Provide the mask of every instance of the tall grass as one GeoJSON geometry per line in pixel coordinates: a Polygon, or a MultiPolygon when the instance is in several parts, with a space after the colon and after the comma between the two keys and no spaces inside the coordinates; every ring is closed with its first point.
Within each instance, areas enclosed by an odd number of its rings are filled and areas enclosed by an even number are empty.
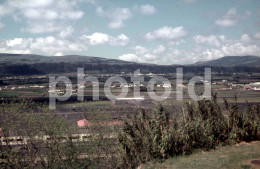
{"type": "Polygon", "coordinates": [[[207,150],[215,148],[219,144],[233,144],[242,141],[260,140],[260,115],[259,106],[256,105],[247,107],[246,111],[240,111],[237,104],[229,104],[226,100],[224,105],[220,105],[217,101],[217,96],[214,94],[210,101],[203,100],[196,103],[187,103],[182,108],[180,112],[174,112],[174,115],[171,119],[169,115],[173,112],[167,112],[160,104],[155,112],[151,115],[147,115],[144,109],[140,111],[139,115],[130,120],[126,121],[123,127],[118,134],[118,139],[121,146],[122,155],[121,156],[121,168],[133,168],[152,159],[164,159],[177,155],[190,154],[196,149],[203,149],[207,150]]]}

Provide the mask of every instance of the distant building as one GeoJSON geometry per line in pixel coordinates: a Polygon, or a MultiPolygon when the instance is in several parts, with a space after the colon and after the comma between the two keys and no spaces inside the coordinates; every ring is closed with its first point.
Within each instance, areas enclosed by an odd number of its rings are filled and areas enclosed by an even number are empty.
{"type": "Polygon", "coordinates": [[[255,83],[251,83],[249,84],[244,86],[244,90],[249,90],[260,91],[260,82],[253,82],[255,83]]]}
{"type": "Polygon", "coordinates": [[[26,86],[19,86],[18,89],[22,89],[26,88],[26,86]]]}
{"type": "Polygon", "coordinates": [[[30,88],[45,88],[45,86],[33,85],[35,86],[30,86],[30,88]]]}
{"type": "Polygon", "coordinates": [[[122,121],[118,121],[104,122],[94,123],[90,123],[87,119],[83,119],[78,121],[77,122],[78,127],[83,127],[98,126],[116,126],[116,125],[118,126],[123,124],[123,123],[122,121]]]}
{"type": "Polygon", "coordinates": [[[88,122],[88,120],[87,119],[83,119],[78,121],[77,122],[78,127],[88,127],[92,125],[88,122]]]}
{"type": "Polygon", "coordinates": [[[260,82],[255,82],[250,84],[249,84],[251,88],[251,90],[258,91],[260,91],[260,82]]]}
{"type": "Polygon", "coordinates": [[[171,88],[171,84],[163,84],[163,87],[166,88],[171,88]]]}
{"type": "Polygon", "coordinates": [[[179,85],[179,84],[175,87],[187,88],[188,88],[188,87],[182,84],[179,85]]]}

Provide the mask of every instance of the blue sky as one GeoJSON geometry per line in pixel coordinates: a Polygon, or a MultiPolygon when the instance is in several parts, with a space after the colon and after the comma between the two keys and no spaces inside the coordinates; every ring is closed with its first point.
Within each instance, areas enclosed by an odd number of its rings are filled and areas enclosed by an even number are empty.
{"type": "Polygon", "coordinates": [[[0,2],[0,53],[24,53],[40,54],[48,56],[58,56],[72,54],[102,57],[131,61],[162,64],[188,64],[200,61],[209,60],[232,55],[238,56],[243,55],[253,55],[260,56],[260,0],[254,0],[170,0],[166,1],[150,0],[144,0],[140,1],[134,0],[46,0],[4,0],[0,2]]]}

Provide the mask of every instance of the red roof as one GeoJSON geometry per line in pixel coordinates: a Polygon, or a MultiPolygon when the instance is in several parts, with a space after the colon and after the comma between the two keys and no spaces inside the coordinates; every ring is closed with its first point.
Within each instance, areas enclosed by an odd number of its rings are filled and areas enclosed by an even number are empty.
{"type": "Polygon", "coordinates": [[[91,123],[87,120],[85,119],[84,119],[77,121],[78,128],[79,127],[87,127],[95,125],[104,126],[110,126],[121,125],[124,123],[121,121],[116,121],[108,122],[104,122],[94,123],[96,124],[91,123]]]}

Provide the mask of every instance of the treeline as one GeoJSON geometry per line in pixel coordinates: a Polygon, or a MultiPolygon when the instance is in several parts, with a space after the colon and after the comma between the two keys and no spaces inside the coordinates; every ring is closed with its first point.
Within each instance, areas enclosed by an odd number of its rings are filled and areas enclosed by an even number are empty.
{"type": "MultiPolygon", "coordinates": [[[[0,66],[0,75],[4,76],[5,75],[35,75],[42,74],[57,73],[61,73],[76,72],[78,68],[84,68],[85,72],[96,73],[112,73],[129,72],[133,72],[140,68],[142,73],[175,73],[177,67],[183,67],[184,73],[192,72],[193,73],[199,73],[204,72],[204,66],[192,66],[170,65],[163,65],[141,64],[136,63],[128,64],[96,64],[74,63],[34,63],[36,64],[8,65],[4,65],[4,64],[0,66]]],[[[260,67],[234,66],[236,67],[212,67],[212,72],[223,73],[229,73],[248,72],[246,73],[260,72],[260,67]]]]}

